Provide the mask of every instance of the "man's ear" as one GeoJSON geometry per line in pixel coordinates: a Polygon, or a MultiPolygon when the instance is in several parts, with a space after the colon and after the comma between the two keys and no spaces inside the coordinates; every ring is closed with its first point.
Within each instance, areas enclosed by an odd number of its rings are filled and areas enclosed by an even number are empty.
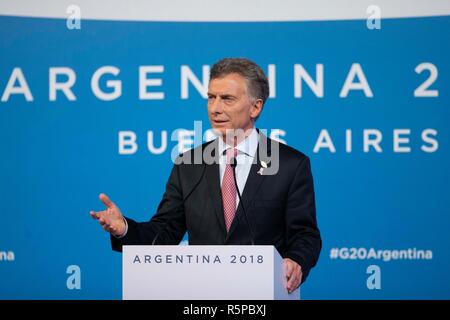
{"type": "Polygon", "coordinates": [[[260,115],[262,111],[263,107],[263,103],[262,99],[256,99],[256,100],[252,106],[250,114],[252,118],[256,120],[260,115]]]}

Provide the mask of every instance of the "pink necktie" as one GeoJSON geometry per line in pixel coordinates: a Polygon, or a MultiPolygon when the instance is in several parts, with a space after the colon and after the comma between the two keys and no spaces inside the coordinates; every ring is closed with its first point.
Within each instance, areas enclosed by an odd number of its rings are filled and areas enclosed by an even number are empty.
{"type": "Polygon", "coordinates": [[[227,232],[229,232],[230,227],[234,218],[236,210],[236,197],[237,193],[233,175],[233,169],[230,164],[231,162],[231,158],[235,158],[237,153],[237,149],[231,148],[226,151],[226,166],[224,175],[222,183],[222,196],[224,212],[224,215],[227,232]]]}

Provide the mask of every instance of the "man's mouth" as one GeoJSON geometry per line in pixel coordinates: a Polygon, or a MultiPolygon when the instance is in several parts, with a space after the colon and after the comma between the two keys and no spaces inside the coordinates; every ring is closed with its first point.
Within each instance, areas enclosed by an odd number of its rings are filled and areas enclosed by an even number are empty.
{"type": "Polygon", "coordinates": [[[213,122],[217,124],[225,123],[229,121],[227,120],[217,120],[213,119],[213,122]]]}

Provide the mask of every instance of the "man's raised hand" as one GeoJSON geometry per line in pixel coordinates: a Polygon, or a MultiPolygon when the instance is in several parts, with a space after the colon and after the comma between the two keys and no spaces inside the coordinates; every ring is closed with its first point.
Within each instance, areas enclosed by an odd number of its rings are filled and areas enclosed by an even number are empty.
{"type": "Polygon", "coordinates": [[[93,219],[98,220],[103,229],[108,232],[115,236],[121,236],[125,233],[126,227],[123,216],[119,208],[103,193],[99,194],[99,198],[104,204],[106,208],[105,210],[96,212],[94,211],[90,211],[90,214],[93,219]]]}

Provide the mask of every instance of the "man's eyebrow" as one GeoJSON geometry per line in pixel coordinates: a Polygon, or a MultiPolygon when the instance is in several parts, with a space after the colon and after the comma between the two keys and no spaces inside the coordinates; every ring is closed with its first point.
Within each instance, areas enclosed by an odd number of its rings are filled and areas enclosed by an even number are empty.
{"type": "Polygon", "coordinates": [[[219,96],[223,99],[232,98],[236,98],[236,97],[230,94],[223,94],[219,96]]]}

